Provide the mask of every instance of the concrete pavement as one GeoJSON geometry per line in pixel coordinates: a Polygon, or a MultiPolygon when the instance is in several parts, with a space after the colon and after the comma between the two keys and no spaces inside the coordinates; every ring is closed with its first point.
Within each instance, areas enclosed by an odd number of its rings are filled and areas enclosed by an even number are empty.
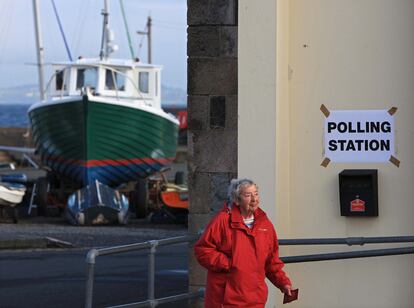
{"type": "Polygon", "coordinates": [[[21,249],[71,248],[80,248],[105,247],[136,243],[154,239],[158,239],[186,235],[188,231],[184,225],[164,224],[153,224],[149,223],[144,219],[131,219],[129,224],[124,226],[115,225],[101,226],[74,226],[69,224],[64,217],[25,217],[19,219],[18,223],[0,223],[0,250],[21,249]]]}

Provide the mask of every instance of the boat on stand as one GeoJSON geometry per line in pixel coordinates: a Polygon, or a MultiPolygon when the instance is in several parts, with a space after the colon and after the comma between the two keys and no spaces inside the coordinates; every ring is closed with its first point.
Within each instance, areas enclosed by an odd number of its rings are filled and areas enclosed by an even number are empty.
{"type": "MultiPolygon", "coordinates": [[[[27,190],[26,186],[23,184],[27,182],[27,175],[20,173],[12,173],[8,174],[0,174],[0,209],[1,213],[0,217],[5,217],[11,216],[14,223],[17,223],[18,217],[18,211],[17,206],[22,203],[22,202],[27,190]]],[[[14,167],[11,163],[10,166],[13,166],[12,170],[14,170],[14,167]]]]}
{"type": "Polygon", "coordinates": [[[0,206],[13,207],[17,205],[22,202],[24,196],[26,191],[26,187],[22,184],[5,182],[0,182],[0,206]]]}
{"type": "Polygon", "coordinates": [[[77,224],[89,223],[127,222],[128,200],[121,197],[115,189],[123,183],[141,180],[168,167],[175,158],[177,145],[179,122],[174,116],[165,112],[161,107],[161,66],[141,63],[138,59],[114,59],[109,56],[117,48],[113,43],[113,36],[108,26],[109,11],[107,1],[105,1],[102,47],[98,58],[79,58],[73,61],[52,63],[54,73],[45,87],[43,100],[31,106],[28,112],[35,146],[43,164],[49,168],[50,172],[70,180],[80,190],[69,197],[66,210],[71,222],[77,224]],[[102,200],[111,200],[107,195],[113,195],[116,205],[108,201],[106,205],[102,200]]]}

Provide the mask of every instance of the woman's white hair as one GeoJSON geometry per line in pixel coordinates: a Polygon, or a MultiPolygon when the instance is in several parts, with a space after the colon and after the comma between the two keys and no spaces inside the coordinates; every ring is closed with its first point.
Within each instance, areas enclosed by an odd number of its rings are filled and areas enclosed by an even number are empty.
{"type": "Polygon", "coordinates": [[[240,195],[242,190],[246,187],[254,185],[258,188],[258,185],[253,181],[249,179],[245,178],[240,178],[242,179],[232,179],[229,185],[227,195],[227,203],[228,207],[232,207],[233,202],[240,200],[240,195]]]}

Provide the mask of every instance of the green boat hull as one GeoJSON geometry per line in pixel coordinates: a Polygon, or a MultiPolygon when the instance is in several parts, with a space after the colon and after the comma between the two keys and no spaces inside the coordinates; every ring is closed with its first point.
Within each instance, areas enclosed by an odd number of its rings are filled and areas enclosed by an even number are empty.
{"type": "Polygon", "coordinates": [[[87,185],[97,180],[106,185],[114,187],[122,183],[132,181],[146,177],[166,167],[174,160],[176,153],[178,130],[178,123],[164,113],[155,112],[125,105],[94,101],[86,96],[82,98],[56,103],[40,103],[34,106],[29,112],[33,136],[36,148],[41,157],[43,163],[55,172],[83,186],[87,185]]]}

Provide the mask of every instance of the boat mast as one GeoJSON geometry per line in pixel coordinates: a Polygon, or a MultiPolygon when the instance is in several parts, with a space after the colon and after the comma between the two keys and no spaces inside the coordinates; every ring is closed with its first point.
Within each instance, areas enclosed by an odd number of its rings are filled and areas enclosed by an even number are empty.
{"type": "Polygon", "coordinates": [[[151,16],[148,16],[147,23],[147,27],[148,31],[147,35],[148,41],[148,63],[151,64],[152,62],[152,33],[151,29],[152,27],[152,20],[151,16]]]}
{"type": "Polygon", "coordinates": [[[40,30],[40,22],[38,2],[37,0],[33,0],[33,6],[34,18],[35,28],[36,42],[37,58],[38,62],[37,64],[38,68],[39,86],[40,99],[42,102],[45,98],[44,85],[44,50],[42,38],[40,30]]]}
{"type": "Polygon", "coordinates": [[[103,27],[101,43],[100,59],[103,60],[105,57],[105,60],[108,56],[107,44],[108,28],[109,20],[108,22],[109,16],[109,5],[107,0],[105,0],[104,3],[104,9],[102,10],[102,14],[104,18],[103,23],[103,27]]]}
{"type": "Polygon", "coordinates": [[[118,46],[117,45],[113,43],[114,39],[114,35],[112,31],[110,30],[109,25],[109,5],[108,0],[104,0],[104,8],[102,12],[103,17],[104,15],[103,27],[101,45],[100,58],[101,60],[106,59],[108,58],[111,53],[118,50],[118,46]]]}
{"type": "Polygon", "coordinates": [[[148,53],[147,60],[150,65],[152,62],[152,29],[151,31],[152,25],[152,20],[151,16],[148,16],[147,19],[146,30],[148,31],[137,31],[137,34],[142,35],[146,35],[148,40],[148,53]]]}

